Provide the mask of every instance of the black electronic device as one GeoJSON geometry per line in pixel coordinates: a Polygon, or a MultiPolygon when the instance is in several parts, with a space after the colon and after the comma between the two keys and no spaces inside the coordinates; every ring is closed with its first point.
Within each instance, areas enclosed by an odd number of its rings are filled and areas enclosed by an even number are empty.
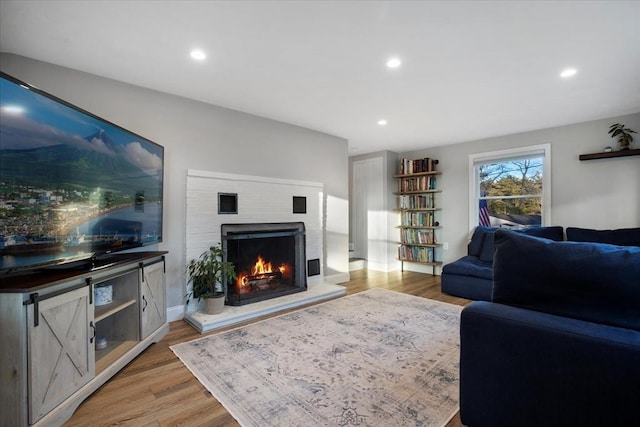
{"type": "Polygon", "coordinates": [[[95,260],[108,254],[162,242],[163,216],[163,184],[164,150],[162,146],[6,74],[0,71],[0,275],[48,267],[76,266],[86,260],[88,266],[95,265],[95,260]]]}

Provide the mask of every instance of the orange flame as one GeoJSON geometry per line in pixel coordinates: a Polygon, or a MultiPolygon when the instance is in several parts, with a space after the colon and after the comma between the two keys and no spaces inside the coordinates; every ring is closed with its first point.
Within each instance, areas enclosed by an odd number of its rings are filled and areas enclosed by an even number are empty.
{"type": "MultiPolygon", "coordinates": [[[[246,272],[242,272],[238,274],[236,284],[239,291],[243,288],[247,286],[250,278],[258,277],[265,274],[272,273],[274,270],[271,262],[267,262],[259,254],[257,260],[251,269],[250,273],[246,272]]],[[[286,272],[289,270],[285,264],[283,264],[276,268],[283,276],[287,276],[286,272]]]]}
{"type": "Polygon", "coordinates": [[[254,266],[253,266],[251,274],[254,275],[263,274],[272,272],[272,266],[270,262],[265,262],[263,258],[260,256],[258,256],[258,259],[254,266]]]}

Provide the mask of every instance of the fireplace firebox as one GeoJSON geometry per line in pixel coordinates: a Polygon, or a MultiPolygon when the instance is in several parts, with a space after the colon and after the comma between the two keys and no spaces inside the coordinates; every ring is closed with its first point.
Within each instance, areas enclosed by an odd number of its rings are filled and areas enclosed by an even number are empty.
{"type": "Polygon", "coordinates": [[[221,224],[223,258],[235,264],[237,277],[232,283],[226,283],[226,304],[234,306],[243,305],[307,290],[305,248],[305,227],[303,222],[282,223],[221,224]]]}

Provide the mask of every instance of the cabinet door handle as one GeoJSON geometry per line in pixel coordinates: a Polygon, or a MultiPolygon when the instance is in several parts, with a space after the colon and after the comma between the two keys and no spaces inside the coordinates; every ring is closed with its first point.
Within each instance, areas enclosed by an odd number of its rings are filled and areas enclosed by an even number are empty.
{"type": "Polygon", "coordinates": [[[96,329],[94,325],[93,321],[90,321],[90,326],[92,330],[92,337],[90,339],[90,343],[93,343],[96,335],[96,329]]]}
{"type": "Polygon", "coordinates": [[[146,310],[148,303],[144,295],[143,296],[142,298],[144,303],[142,311],[144,312],[146,310]]]}
{"type": "Polygon", "coordinates": [[[139,264],[139,268],[141,272],[141,279],[143,283],[145,282],[145,278],[144,267],[145,267],[143,262],[140,262],[139,264]]]}
{"type": "Polygon", "coordinates": [[[23,302],[23,305],[28,305],[33,304],[34,306],[34,327],[38,327],[39,325],[39,302],[40,298],[38,293],[31,293],[28,300],[23,302]]]}
{"type": "Polygon", "coordinates": [[[93,282],[91,277],[89,277],[85,279],[87,287],[88,285],[89,287],[89,303],[90,305],[93,304],[94,291],[93,282]]]}

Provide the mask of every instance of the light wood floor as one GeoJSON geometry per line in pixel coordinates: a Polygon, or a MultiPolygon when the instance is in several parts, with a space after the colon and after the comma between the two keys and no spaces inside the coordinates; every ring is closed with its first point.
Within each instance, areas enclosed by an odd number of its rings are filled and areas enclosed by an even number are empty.
{"type": "MultiPolygon", "coordinates": [[[[176,357],[169,347],[175,344],[198,338],[203,336],[182,320],[170,323],[170,332],[162,341],[150,347],[111,379],[84,402],[65,426],[83,426],[213,426],[230,427],[239,425],[176,357]]],[[[466,305],[471,301],[442,294],[440,290],[440,277],[410,272],[397,272],[385,273],[363,270],[351,272],[351,280],[345,284],[349,295],[375,287],[383,288],[460,305],[466,305]]],[[[446,427],[457,427],[462,426],[457,415],[446,427]]]]}

